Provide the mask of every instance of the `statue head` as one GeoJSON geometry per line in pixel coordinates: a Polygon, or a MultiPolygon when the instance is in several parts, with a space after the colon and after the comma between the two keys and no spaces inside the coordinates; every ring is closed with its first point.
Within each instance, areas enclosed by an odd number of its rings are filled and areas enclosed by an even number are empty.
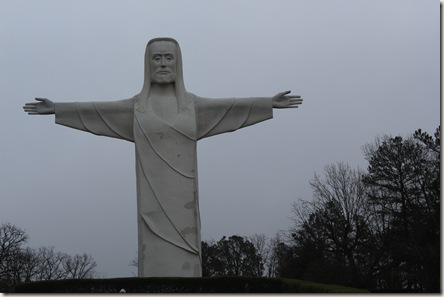
{"type": "Polygon", "coordinates": [[[176,43],[170,40],[166,39],[151,40],[148,45],[148,55],[149,63],[150,79],[151,83],[156,83],[163,84],[175,82],[177,63],[176,55],[177,57],[176,43]]]}
{"type": "Polygon", "coordinates": [[[168,83],[174,83],[175,85],[176,95],[179,101],[179,105],[182,110],[185,108],[189,101],[189,97],[184,85],[183,77],[182,60],[181,51],[178,43],[175,39],[167,37],[153,38],[147,43],[145,54],[145,63],[144,82],[142,90],[137,96],[137,100],[139,105],[139,110],[143,110],[145,102],[149,96],[151,83],[157,83],[161,84],[168,83]]]}

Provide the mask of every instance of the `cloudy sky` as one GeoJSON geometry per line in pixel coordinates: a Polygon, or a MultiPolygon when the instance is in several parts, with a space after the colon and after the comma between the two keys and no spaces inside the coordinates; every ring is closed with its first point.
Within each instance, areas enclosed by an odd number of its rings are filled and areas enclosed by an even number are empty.
{"type": "Polygon", "coordinates": [[[203,239],[208,240],[236,234],[244,236],[262,233],[270,237],[291,226],[291,206],[298,198],[311,199],[310,180],[328,164],[343,160],[355,168],[367,168],[360,148],[381,134],[406,136],[419,128],[432,134],[440,122],[439,21],[439,1],[426,0],[356,1],[352,0],[204,1],[118,1],[114,0],[76,1],[40,1],[0,0],[0,96],[2,106],[0,120],[1,145],[0,164],[0,223],[9,222],[28,231],[31,247],[54,246],[57,250],[73,254],[86,252],[94,257],[98,264],[97,270],[105,277],[130,277],[136,270],[128,265],[137,252],[136,191],[134,148],[132,143],[85,133],[54,124],[54,116],[29,116],[22,111],[22,105],[36,97],[45,97],[57,102],[116,100],[130,98],[142,89],[144,49],[149,39],[168,35],[178,40],[182,50],[186,90],[210,98],[268,96],[287,90],[303,96],[305,102],[299,109],[275,110],[273,119],[235,132],[204,139],[198,145],[200,200],[203,239]]]}

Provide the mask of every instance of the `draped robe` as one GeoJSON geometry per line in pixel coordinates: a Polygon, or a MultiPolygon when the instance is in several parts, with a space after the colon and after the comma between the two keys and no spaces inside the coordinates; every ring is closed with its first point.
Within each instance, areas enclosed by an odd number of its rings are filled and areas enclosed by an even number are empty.
{"type": "Polygon", "coordinates": [[[187,93],[193,99],[184,110],[180,111],[173,123],[168,123],[154,113],[149,101],[145,110],[140,112],[136,107],[136,99],[102,102],[55,103],[56,123],[98,135],[107,136],[134,142],[135,146],[137,189],[138,257],[138,273],[140,277],[197,277],[202,276],[201,259],[200,217],[199,210],[196,145],[198,139],[236,130],[272,118],[272,98],[212,99],[203,98],[187,93]]]}

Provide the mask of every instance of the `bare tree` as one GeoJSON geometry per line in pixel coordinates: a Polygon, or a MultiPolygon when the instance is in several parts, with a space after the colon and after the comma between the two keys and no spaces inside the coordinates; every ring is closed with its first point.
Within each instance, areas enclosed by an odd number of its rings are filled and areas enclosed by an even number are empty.
{"type": "MultiPolygon", "coordinates": [[[[362,180],[363,171],[351,168],[348,164],[341,162],[325,166],[323,177],[316,173],[310,183],[313,190],[313,199],[309,201],[301,201],[293,206],[294,218],[296,225],[292,232],[294,239],[306,255],[311,254],[314,250],[319,251],[329,259],[341,265],[342,273],[346,273],[348,278],[356,279],[355,283],[367,278],[369,271],[363,271],[362,267],[368,267],[366,262],[370,260],[365,257],[367,244],[369,237],[369,226],[371,219],[371,214],[365,189],[362,180]]],[[[332,278],[336,277],[332,271],[332,278]]]]}
{"type": "Polygon", "coordinates": [[[37,255],[39,266],[38,273],[36,279],[39,280],[56,280],[68,278],[67,277],[68,274],[64,268],[63,263],[70,257],[66,253],[56,252],[53,247],[42,247],[37,250],[37,255]]]}
{"type": "Polygon", "coordinates": [[[261,261],[259,262],[258,263],[257,271],[257,275],[261,275],[265,273],[266,273],[267,266],[271,248],[270,248],[269,244],[269,240],[267,238],[264,234],[255,234],[247,238],[254,246],[257,252],[261,257],[261,261]]]}
{"type": "Polygon", "coordinates": [[[136,254],[129,263],[128,266],[133,267],[136,269],[136,272],[132,272],[133,276],[137,276],[138,262],[138,254],[136,251],[136,254]]]}
{"type": "Polygon", "coordinates": [[[24,260],[23,248],[22,246],[28,241],[28,237],[25,231],[9,223],[3,223],[0,227],[0,291],[9,291],[14,284],[20,281],[21,276],[19,272],[24,260]]]}
{"type": "Polygon", "coordinates": [[[95,274],[95,269],[97,265],[92,256],[86,254],[71,256],[65,253],[55,251],[53,247],[42,247],[37,250],[25,246],[28,236],[25,231],[9,223],[0,224],[0,292],[11,292],[16,284],[23,282],[46,280],[56,280],[70,278],[92,278],[95,274]]]}
{"type": "Polygon", "coordinates": [[[264,277],[277,277],[278,275],[277,269],[278,265],[278,254],[277,256],[278,249],[278,245],[283,241],[282,236],[282,232],[277,232],[274,238],[268,238],[263,234],[255,234],[247,238],[253,243],[253,244],[261,258],[261,266],[258,266],[258,272],[262,271],[264,277]]]}
{"type": "Polygon", "coordinates": [[[16,270],[19,276],[17,279],[18,281],[29,282],[35,280],[39,272],[40,266],[39,264],[40,262],[35,250],[29,247],[27,247],[21,251],[21,256],[19,261],[16,262],[19,264],[16,270]]]}
{"type": "Polygon", "coordinates": [[[6,276],[10,272],[10,268],[7,264],[11,262],[12,258],[17,257],[17,252],[21,249],[23,244],[27,242],[28,236],[25,231],[9,223],[5,223],[0,226],[0,277],[6,276]]]}
{"type": "Polygon", "coordinates": [[[67,274],[67,278],[78,279],[92,278],[95,274],[94,270],[97,265],[92,256],[86,254],[80,255],[78,254],[72,257],[67,257],[63,262],[64,269],[67,274]]]}
{"type": "Polygon", "coordinates": [[[270,238],[268,242],[269,250],[269,251],[266,264],[266,276],[269,277],[279,277],[280,255],[279,253],[281,245],[285,242],[284,237],[286,236],[284,231],[278,231],[273,238],[270,238]]]}

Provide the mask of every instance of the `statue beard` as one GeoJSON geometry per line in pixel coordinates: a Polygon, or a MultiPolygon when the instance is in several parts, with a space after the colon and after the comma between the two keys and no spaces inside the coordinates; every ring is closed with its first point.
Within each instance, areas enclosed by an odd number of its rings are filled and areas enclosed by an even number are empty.
{"type": "Polygon", "coordinates": [[[171,73],[167,75],[163,75],[159,76],[156,75],[151,79],[151,83],[164,84],[174,83],[175,81],[175,74],[173,73],[171,73]]]}

